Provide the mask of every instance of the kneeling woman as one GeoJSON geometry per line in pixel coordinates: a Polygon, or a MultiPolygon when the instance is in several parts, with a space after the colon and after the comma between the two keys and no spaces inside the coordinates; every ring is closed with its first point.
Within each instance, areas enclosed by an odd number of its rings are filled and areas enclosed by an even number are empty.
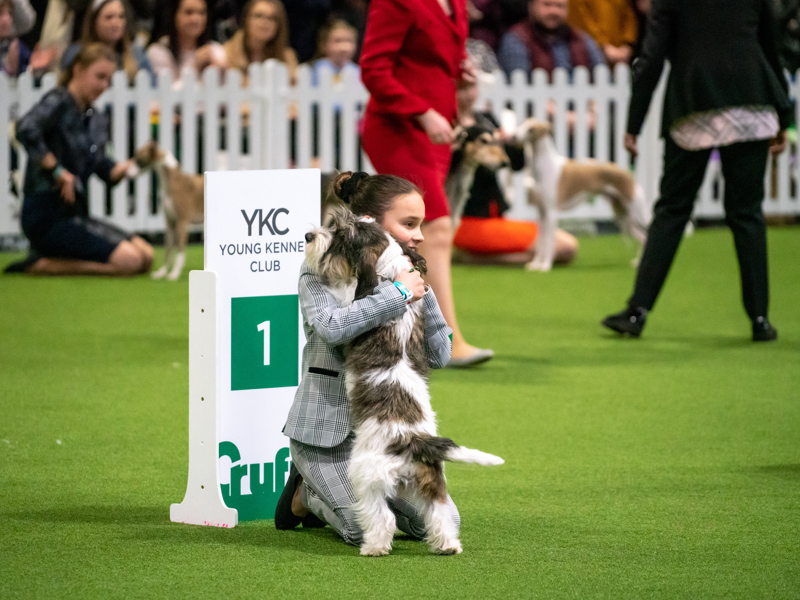
{"type": "Polygon", "coordinates": [[[100,44],[89,44],[80,50],[69,69],[63,73],[58,87],[47,93],[17,124],[17,137],[28,153],[29,160],[26,172],[21,222],[23,231],[30,243],[31,251],[28,259],[12,266],[6,271],[48,275],[133,275],[147,272],[152,264],[153,250],[144,240],[88,216],[88,179],[93,172],[110,184],[116,184],[125,177],[129,162],[115,162],[104,155],[107,138],[105,117],[92,109],[92,104],[108,87],[116,66],[114,52],[100,44]]]}
{"type": "MultiPolygon", "coordinates": [[[[430,368],[441,368],[449,361],[451,352],[451,331],[443,317],[433,290],[426,287],[418,271],[399,274],[395,282],[383,281],[367,296],[345,307],[340,306],[332,291],[304,264],[299,281],[299,295],[307,344],[303,352],[302,379],[283,431],[290,439],[292,465],[288,481],[276,508],[275,523],[277,529],[292,529],[301,523],[306,527],[330,526],[348,543],[361,546],[364,534],[357,522],[354,507],[356,500],[348,468],[355,438],[344,378],[346,344],[360,335],[404,314],[410,301],[423,299],[425,347],[430,368]]],[[[418,188],[406,180],[390,175],[347,174],[340,174],[332,185],[334,195],[349,205],[355,215],[370,215],[401,243],[415,250],[423,240],[421,228],[425,215],[425,205],[418,188]]],[[[421,502],[411,487],[402,487],[389,502],[399,529],[417,538],[425,538],[426,532],[421,502]]],[[[455,523],[460,523],[456,506],[448,495],[447,504],[455,523]]]]}

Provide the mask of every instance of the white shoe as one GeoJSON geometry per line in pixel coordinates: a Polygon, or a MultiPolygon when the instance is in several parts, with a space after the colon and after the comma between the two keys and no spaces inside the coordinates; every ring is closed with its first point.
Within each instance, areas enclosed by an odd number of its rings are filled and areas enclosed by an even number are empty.
{"type": "Polygon", "coordinates": [[[455,358],[451,358],[446,367],[451,368],[468,368],[485,362],[493,358],[494,354],[493,350],[489,349],[477,349],[474,353],[465,357],[455,358]]]}

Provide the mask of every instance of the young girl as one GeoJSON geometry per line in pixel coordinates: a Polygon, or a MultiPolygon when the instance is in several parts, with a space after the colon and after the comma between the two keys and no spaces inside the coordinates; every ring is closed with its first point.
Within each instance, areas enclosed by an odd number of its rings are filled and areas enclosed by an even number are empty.
{"type": "Polygon", "coordinates": [[[358,66],[353,61],[357,47],[357,30],[349,23],[342,19],[335,19],[325,26],[320,33],[317,59],[313,61],[312,81],[313,85],[318,85],[320,67],[330,68],[334,72],[333,82],[338,83],[342,81],[345,70],[353,70],[357,76],[360,72],[358,66]]]}
{"type": "MultiPolygon", "coordinates": [[[[275,523],[277,529],[292,529],[302,522],[305,527],[331,526],[348,543],[361,546],[362,532],[357,523],[353,507],[356,501],[347,471],[354,440],[344,376],[344,353],[347,343],[362,334],[404,314],[407,309],[407,299],[424,300],[426,350],[430,367],[441,368],[449,361],[451,350],[450,330],[443,317],[432,289],[425,285],[418,271],[402,273],[395,282],[385,280],[375,288],[374,293],[345,307],[341,307],[319,278],[304,265],[299,279],[299,294],[307,343],[303,353],[302,379],[284,429],[284,434],[291,438],[290,447],[293,462],[288,481],[276,508],[275,523]]],[[[332,193],[350,206],[355,214],[371,216],[400,242],[415,249],[423,239],[420,228],[425,216],[425,204],[417,187],[397,176],[356,174],[348,172],[338,176],[332,185],[332,193]]],[[[423,538],[426,532],[420,510],[412,489],[400,488],[391,503],[399,529],[417,538],[423,538]]],[[[448,503],[457,524],[459,520],[456,507],[448,495],[448,503]]]]}
{"type": "Polygon", "coordinates": [[[115,162],[105,156],[107,125],[103,113],[93,109],[92,104],[107,89],[115,68],[115,54],[103,44],[91,44],[82,48],[59,82],[59,86],[47,93],[17,124],[16,135],[28,153],[21,221],[22,228],[31,245],[31,254],[26,261],[12,265],[6,271],[56,275],[95,274],[100,275],[131,275],[148,271],[152,262],[153,250],[144,240],[89,217],[87,191],[88,179],[93,172],[110,184],[117,184],[126,174],[131,161],[115,162]]]}
{"type": "Polygon", "coordinates": [[[93,43],[101,43],[114,52],[116,68],[126,72],[129,82],[132,85],[139,70],[151,71],[150,64],[144,52],[138,45],[134,44],[128,29],[129,19],[125,4],[120,0],[94,0],[84,17],[80,42],[72,45],[63,53],[61,64],[63,70],[67,70],[82,46],[93,43]]]}
{"type": "Polygon", "coordinates": [[[288,21],[284,7],[280,0],[249,0],[242,11],[242,28],[229,40],[224,45],[228,68],[239,69],[243,75],[242,83],[245,87],[248,82],[248,68],[251,63],[256,62],[260,63],[269,59],[276,59],[286,64],[289,70],[290,82],[294,85],[298,63],[297,56],[289,45],[288,21]]]}

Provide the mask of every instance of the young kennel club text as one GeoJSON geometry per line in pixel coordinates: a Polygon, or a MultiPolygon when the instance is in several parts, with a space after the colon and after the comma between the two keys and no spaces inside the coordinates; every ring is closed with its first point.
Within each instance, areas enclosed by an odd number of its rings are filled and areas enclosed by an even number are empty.
{"type": "Polygon", "coordinates": [[[258,223],[258,236],[264,235],[264,228],[266,227],[270,235],[286,235],[289,231],[288,227],[281,229],[277,222],[278,216],[282,214],[289,215],[289,210],[285,208],[271,209],[265,214],[261,208],[254,210],[252,216],[248,217],[247,213],[243,208],[241,211],[248,228],[248,237],[253,236],[253,226],[258,223]]]}
{"type": "MultiPolygon", "coordinates": [[[[219,244],[220,250],[222,256],[262,255],[273,255],[289,253],[298,253],[303,254],[305,250],[305,241],[280,242],[267,242],[263,243],[257,242],[251,243],[219,244]]],[[[250,270],[253,272],[275,272],[280,271],[280,261],[276,259],[272,260],[259,260],[250,262],[250,270]]]]}

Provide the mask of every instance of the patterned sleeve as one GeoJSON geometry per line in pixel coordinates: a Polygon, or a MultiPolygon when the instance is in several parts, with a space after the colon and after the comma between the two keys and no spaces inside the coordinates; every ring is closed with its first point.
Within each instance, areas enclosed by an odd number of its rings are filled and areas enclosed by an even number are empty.
{"type": "Polygon", "coordinates": [[[452,331],[448,326],[442,314],[433,290],[429,287],[423,297],[425,320],[425,347],[430,367],[438,369],[443,368],[449,362],[452,348],[452,331]]]}
{"type": "Polygon", "coordinates": [[[500,65],[508,77],[511,77],[512,72],[516,70],[521,70],[528,74],[531,70],[530,59],[528,54],[528,50],[524,43],[513,33],[507,32],[502,36],[497,56],[500,65]]]}
{"type": "Polygon", "coordinates": [[[41,101],[32,107],[18,122],[16,126],[16,136],[18,140],[24,147],[30,160],[40,164],[45,155],[50,151],[45,142],[46,136],[62,116],[61,112],[61,97],[57,94],[51,93],[44,96],[41,101]]]}
{"type": "Polygon", "coordinates": [[[339,345],[350,341],[387,321],[402,315],[408,308],[402,293],[390,282],[386,281],[375,287],[374,294],[353,302],[350,306],[340,307],[336,300],[323,286],[318,277],[304,269],[301,273],[299,281],[299,297],[307,322],[326,344],[339,345]]]}

